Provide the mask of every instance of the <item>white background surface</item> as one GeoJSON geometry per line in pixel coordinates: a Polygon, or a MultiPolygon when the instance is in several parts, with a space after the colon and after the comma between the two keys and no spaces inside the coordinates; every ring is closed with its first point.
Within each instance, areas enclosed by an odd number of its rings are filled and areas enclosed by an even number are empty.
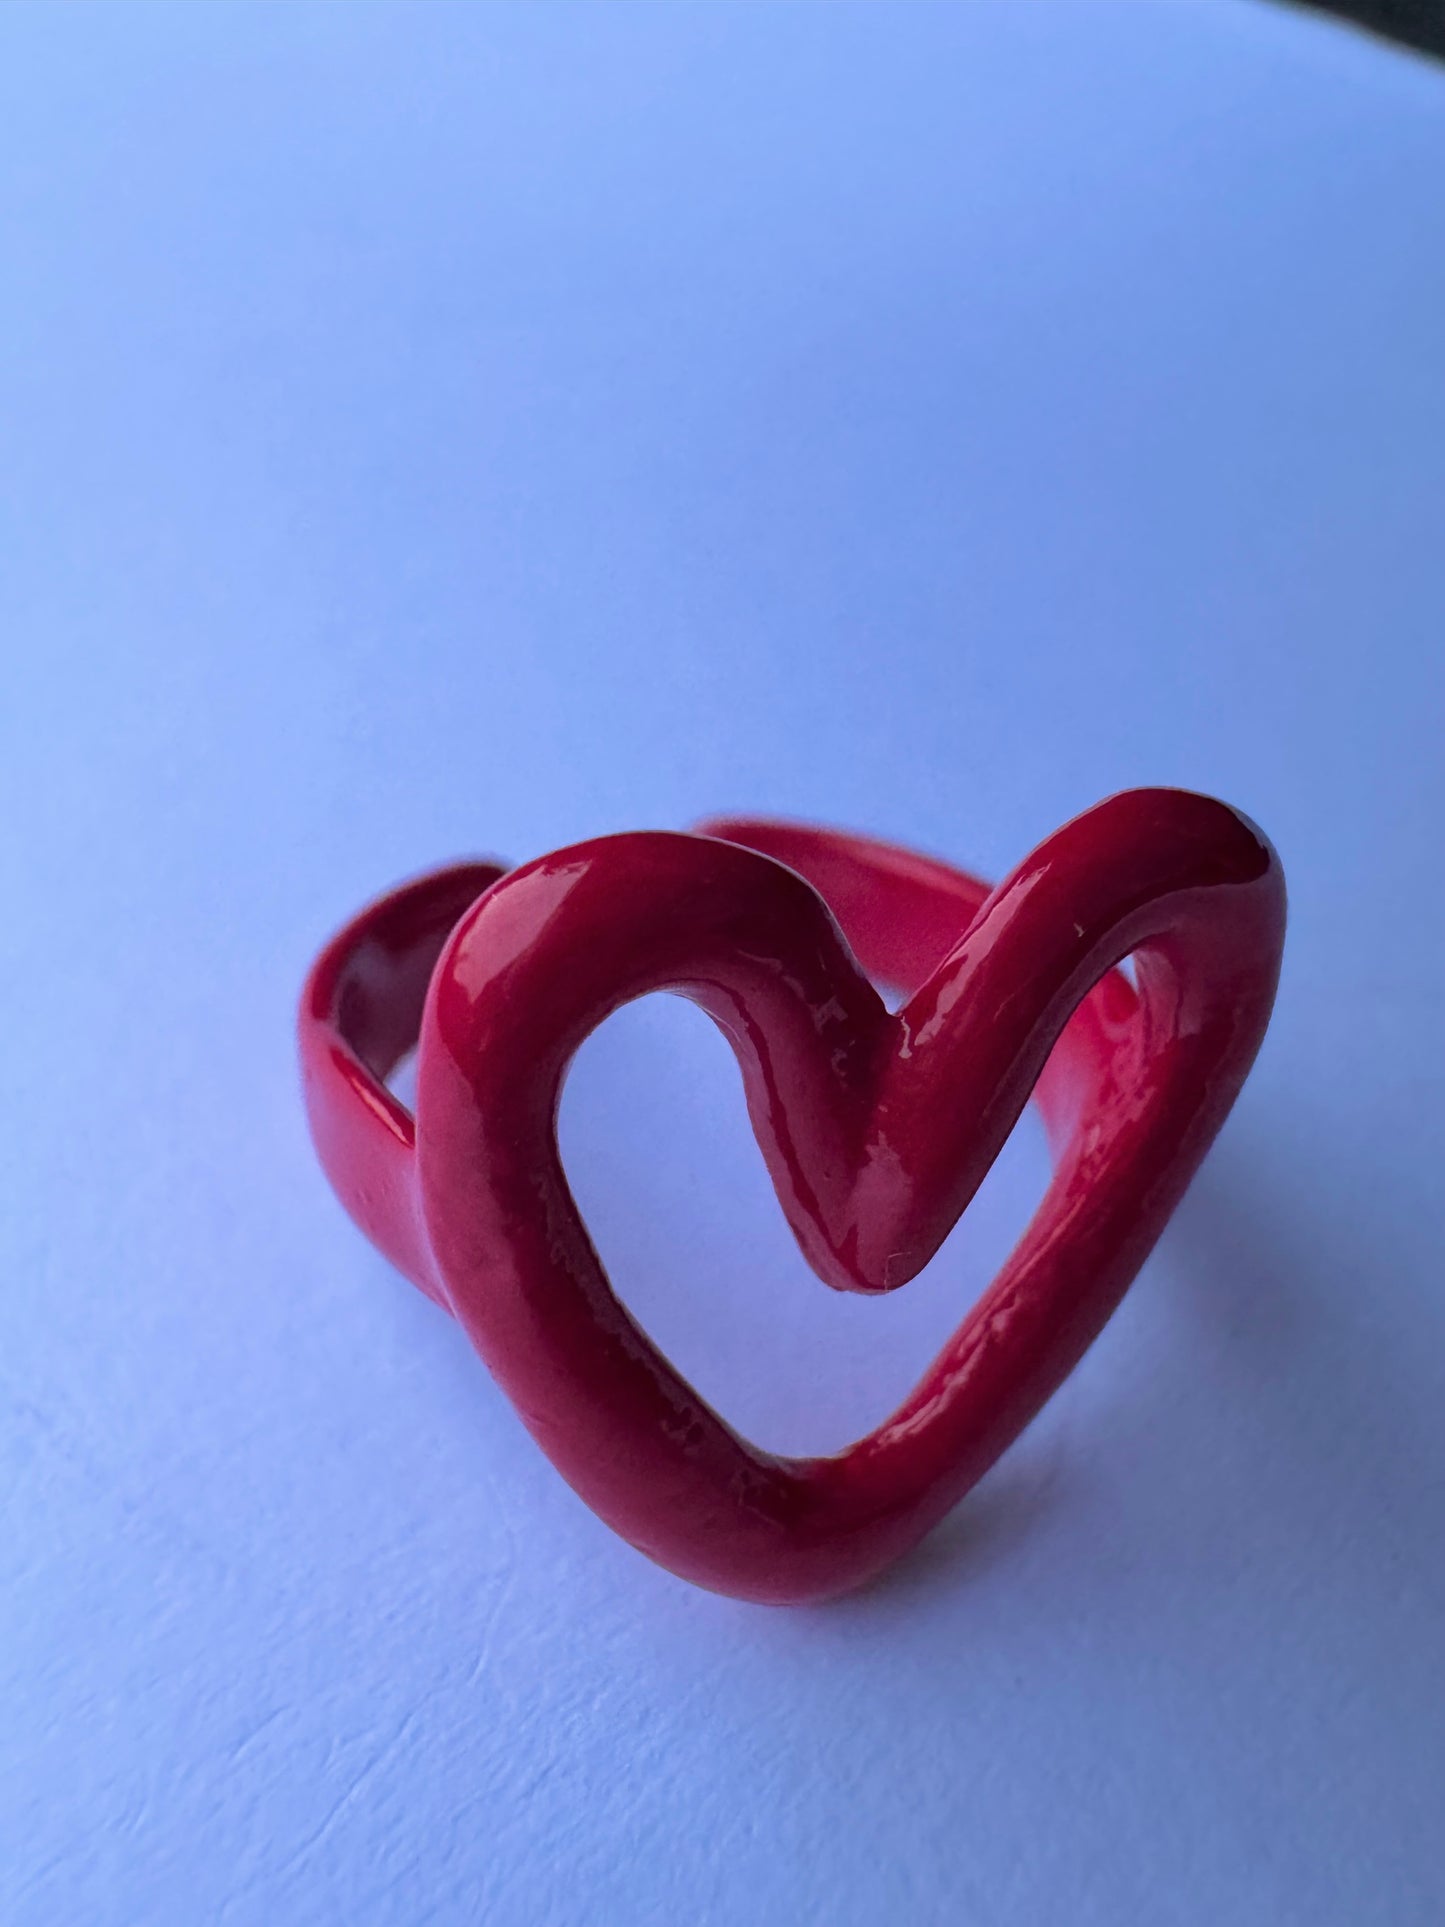
{"type": "MultiPolygon", "coordinates": [[[[1426,1927],[1442,1918],[1445,1315],[1441,1287],[1441,633],[1445,602],[1445,77],[1367,42],[1262,6],[855,10],[9,9],[1,25],[5,618],[0,646],[0,964],[11,1037],[0,1242],[0,1918],[16,1927],[317,1923],[976,1923],[978,1927],[1426,1927]],[[292,1003],[313,948],[344,915],[397,876],[466,851],[524,857],[580,836],[736,808],[785,810],[895,835],[997,874],[1062,819],[1116,788],[1157,781],[1214,790],[1256,816],[1284,854],[1294,916],[1277,1024],[1226,1135],[1120,1316],[1046,1414],[947,1526],[887,1582],[826,1611],[767,1612],[690,1591],[608,1535],[551,1473],[452,1326],[373,1256],[331,1202],[307,1146],[293,1070],[292,1003]]],[[[620,1291],[723,1410],[768,1444],[834,1446],[885,1411],[1007,1247],[1044,1178],[1029,1125],[930,1274],[886,1304],[831,1298],[794,1253],[750,1143],[730,1058],[696,1012],[648,1002],[597,1035],[568,1087],[563,1146],[620,1291]]]]}

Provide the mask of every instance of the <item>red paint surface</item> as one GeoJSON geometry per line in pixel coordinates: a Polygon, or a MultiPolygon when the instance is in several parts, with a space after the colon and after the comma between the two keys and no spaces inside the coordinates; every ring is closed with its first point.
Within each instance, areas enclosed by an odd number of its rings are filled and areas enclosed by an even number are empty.
{"type": "Polygon", "coordinates": [[[1225,804],[1182,791],[1142,790],[1110,798],[1046,839],[996,890],[939,862],[865,839],[797,825],[726,820],[693,835],[637,832],[580,843],[508,872],[495,865],[460,865],[403,887],[359,915],[318,958],[302,995],[300,1042],[311,1131],[332,1184],[359,1227],[425,1292],[456,1315],[533,1435],[581,1497],[632,1544],[689,1581],[751,1600],[800,1603],[855,1587],[918,1541],[993,1463],[1077,1363],[1137,1273],[1232,1105],[1264,1036],[1277,981],[1286,912],[1281,868],[1261,832],[1225,804]],[[752,1125],[797,1242],[822,1280],[839,1289],[878,1293],[904,1284],[931,1259],[985,1175],[1032,1091],[1042,1107],[1055,1163],[1053,1182],[1013,1254],[900,1409],[865,1439],[831,1458],[785,1459],[749,1446],[670,1367],[615,1297],[570,1195],[556,1145],[562,1078],[583,1038],[625,1001],[664,988],[691,997],[725,1032],[742,1068],[752,1125]],[[416,1120],[382,1082],[413,1043],[419,1043],[416,1120]],[[904,991],[904,1007],[890,1015],[870,979],[904,991]],[[1132,953],[1137,990],[1113,966],[1132,953]]]}

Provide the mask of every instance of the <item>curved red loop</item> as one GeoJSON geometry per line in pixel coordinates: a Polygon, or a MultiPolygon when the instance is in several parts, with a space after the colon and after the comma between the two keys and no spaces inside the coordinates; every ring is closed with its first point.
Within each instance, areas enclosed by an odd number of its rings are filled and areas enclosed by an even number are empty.
{"type": "Polygon", "coordinates": [[[1226,805],[1185,792],[1153,789],[1113,797],[1052,835],[995,890],[947,865],[866,839],[798,825],[726,819],[694,835],[640,832],[575,845],[505,874],[497,865],[462,865],[406,886],[360,915],[317,960],[303,996],[299,1033],[312,1131],[331,1182],[361,1228],[430,1296],[454,1311],[529,1428],[585,1502],[642,1551],[694,1582],[748,1599],[796,1603],[858,1585],[922,1536],[992,1464],[1077,1362],[1136,1274],[1231,1106],[1262,1040],[1277,982],[1286,908],[1279,860],[1258,829],[1226,805]],[[798,1244],[827,1284],[868,1293],[896,1289],[926,1264],[966,1206],[1033,1090],[1043,1109],[1056,1165],[1050,1188],[1013,1254],[897,1414],[841,1455],[785,1460],[742,1441],[673,1370],[616,1299],[576,1209],[556,1151],[556,1116],[565,1069],[585,1036],[623,1002],[662,988],[692,997],[719,1023],[738,1058],[754,1130],[798,1244]],[[414,1039],[419,1043],[417,1123],[383,1083],[414,1039]],[[890,1014],[873,982],[904,993],[890,1014]],[[1132,953],[1137,989],[1112,966],[1132,953]]]}

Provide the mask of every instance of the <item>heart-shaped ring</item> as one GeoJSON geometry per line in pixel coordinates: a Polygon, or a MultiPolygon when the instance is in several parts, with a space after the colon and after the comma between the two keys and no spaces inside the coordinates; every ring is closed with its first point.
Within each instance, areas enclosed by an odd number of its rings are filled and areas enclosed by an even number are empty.
{"type": "Polygon", "coordinates": [[[629,1542],[686,1579],[724,1593],[777,1604],[819,1599],[857,1586],[913,1544],[980,1478],[1073,1368],[1135,1277],[1230,1109],[1261,1043],[1275,994],[1284,932],[1285,890],[1276,852],[1253,824],[1225,804],[1180,790],[1139,790],[1110,798],[1048,837],[996,890],[943,863],[863,838],[797,825],[727,819],[694,833],[626,833],[577,844],[510,871],[487,862],[455,866],[408,884],[363,911],[320,954],[302,993],[300,1046],[311,1131],[328,1177],[358,1226],[421,1289],[456,1316],[530,1431],[577,1493],[629,1542]],[[660,989],[691,997],[719,1024],[740,1063],[752,1125],[789,1223],[814,1270],[836,1289],[883,1293],[904,1284],[930,1260],[977,1189],[1032,1092],[1043,1110],[1055,1169],[1050,1187],[1012,1255],[897,1413],[837,1456],[787,1460],[739,1438],[664,1359],[614,1295],[561,1170],[555,1126],[566,1067],[586,1036],[623,1003],[660,989]],[[416,1118],[384,1082],[415,1044],[418,1051],[416,1118]],[[904,995],[891,1013],[875,984],[904,995]]]}

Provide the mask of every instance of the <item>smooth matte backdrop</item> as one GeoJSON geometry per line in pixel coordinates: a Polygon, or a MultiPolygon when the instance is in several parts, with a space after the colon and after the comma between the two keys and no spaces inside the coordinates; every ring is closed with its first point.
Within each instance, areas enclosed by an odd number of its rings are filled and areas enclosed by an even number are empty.
{"type": "MultiPolygon", "coordinates": [[[[0,14],[0,968],[9,1042],[0,1159],[0,1911],[6,1927],[933,1927],[1435,1927],[1445,1916],[1445,1292],[1442,1288],[1442,636],[1445,632],[1445,72],[1311,16],[1257,4],[1011,6],[8,5],[0,14]],[[453,1327],[369,1250],[332,1201],[309,1153],[293,1067],[292,1004],[313,949],[361,901],[405,874],[466,852],[523,858],[579,837],[744,808],[815,817],[903,838],[998,875],[1059,822],[1116,788],[1160,782],[1212,790],[1255,815],[1284,854],[1294,918],[1275,1028],[1228,1131],[1119,1317],[1044,1416],[923,1551],[865,1594],[822,1611],[763,1611],[689,1590],[610,1536],[555,1477],[453,1327]]],[[[563,1149],[620,1292],[720,1408],[769,1445],[831,1449],[886,1412],[1008,1248],[1046,1177],[1030,1121],[930,1273],[886,1304],[830,1297],[792,1248],[749,1138],[732,1058],[690,1006],[649,999],[597,1033],[566,1090],[563,1149]]]]}

